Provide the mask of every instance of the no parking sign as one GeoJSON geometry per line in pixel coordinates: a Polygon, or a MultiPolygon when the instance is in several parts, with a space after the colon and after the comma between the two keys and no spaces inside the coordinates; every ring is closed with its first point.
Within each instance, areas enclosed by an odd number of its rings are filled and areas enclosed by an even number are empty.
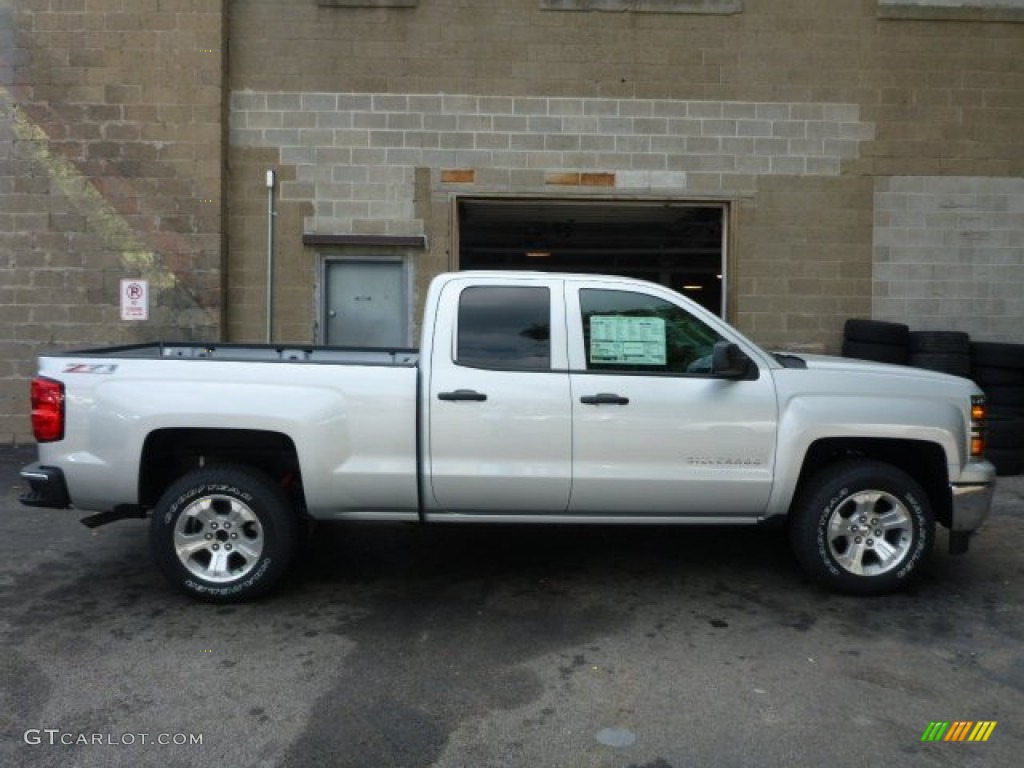
{"type": "Polygon", "coordinates": [[[148,319],[149,293],[148,281],[137,279],[121,279],[120,284],[120,295],[121,319],[125,321],[143,321],[148,319]]]}

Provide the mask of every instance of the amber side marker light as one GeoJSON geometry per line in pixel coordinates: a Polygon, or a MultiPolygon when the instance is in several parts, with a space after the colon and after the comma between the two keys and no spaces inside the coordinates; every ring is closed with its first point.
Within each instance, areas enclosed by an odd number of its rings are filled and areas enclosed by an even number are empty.
{"type": "Polygon", "coordinates": [[[984,396],[972,396],[971,407],[971,437],[970,446],[971,456],[980,458],[984,455],[986,446],[987,412],[987,405],[984,396]]]}

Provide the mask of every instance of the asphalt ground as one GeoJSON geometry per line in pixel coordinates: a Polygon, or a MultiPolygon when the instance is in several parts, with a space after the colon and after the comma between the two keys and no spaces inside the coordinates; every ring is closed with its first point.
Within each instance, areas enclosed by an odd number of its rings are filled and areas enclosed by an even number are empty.
{"type": "Polygon", "coordinates": [[[1018,766],[1024,751],[1024,478],[1001,478],[993,514],[965,557],[945,555],[943,531],[923,577],[907,592],[879,598],[838,598],[809,583],[798,569],[779,530],[321,525],[286,585],[258,602],[233,606],[199,604],[167,586],[149,559],[146,521],[122,521],[91,531],[78,523],[78,512],[22,508],[17,468],[34,457],[30,449],[0,449],[0,766],[294,766],[446,768],[678,768],[698,766],[1018,766]],[[996,722],[985,742],[921,741],[931,722],[996,722]]]}

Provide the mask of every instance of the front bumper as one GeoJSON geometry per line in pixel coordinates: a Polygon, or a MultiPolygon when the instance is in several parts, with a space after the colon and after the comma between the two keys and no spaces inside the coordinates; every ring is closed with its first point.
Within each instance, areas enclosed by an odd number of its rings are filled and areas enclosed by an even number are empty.
{"type": "Polygon", "coordinates": [[[994,465],[987,461],[971,462],[958,481],[950,484],[951,502],[951,515],[949,523],[949,553],[953,555],[967,553],[970,537],[983,523],[988,516],[992,505],[996,486],[996,473],[994,465]]]}
{"type": "Polygon", "coordinates": [[[19,500],[22,504],[33,507],[43,507],[61,509],[70,508],[71,502],[62,470],[56,467],[46,466],[39,463],[33,463],[22,468],[19,475],[29,485],[29,490],[20,496],[19,500]]]}
{"type": "Polygon", "coordinates": [[[995,481],[987,483],[955,484],[950,485],[952,497],[952,516],[950,530],[954,532],[971,532],[979,528],[989,514],[995,491],[995,481]]]}

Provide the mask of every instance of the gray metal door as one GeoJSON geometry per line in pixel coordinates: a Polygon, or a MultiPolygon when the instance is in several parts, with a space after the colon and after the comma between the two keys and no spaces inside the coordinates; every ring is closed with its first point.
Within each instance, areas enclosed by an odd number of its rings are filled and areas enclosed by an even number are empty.
{"type": "Polygon", "coordinates": [[[407,345],[407,323],[406,318],[403,263],[396,261],[327,261],[325,268],[326,277],[325,314],[326,344],[340,346],[402,347],[407,345]]]}

